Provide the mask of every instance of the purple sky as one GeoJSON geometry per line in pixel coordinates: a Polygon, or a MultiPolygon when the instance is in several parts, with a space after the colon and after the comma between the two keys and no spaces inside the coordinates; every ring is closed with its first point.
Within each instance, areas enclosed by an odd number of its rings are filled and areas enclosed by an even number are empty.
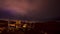
{"type": "MultiPolygon", "coordinates": [[[[20,14],[20,16],[24,17],[25,18],[25,17],[29,19],[33,19],[33,20],[44,20],[45,19],[46,20],[46,19],[53,19],[53,18],[57,18],[60,17],[60,12],[58,8],[58,4],[57,1],[54,0],[40,0],[40,1],[39,0],[36,2],[36,0],[34,1],[34,3],[33,2],[29,3],[23,0],[25,2],[22,2],[21,3],[17,1],[17,2],[14,2],[12,1],[12,2],[10,2],[11,0],[8,1],[8,0],[5,1],[0,7],[3,8],[8,12],[13,15],[20,14]],[[7,11],[7,9],[9,10],[7,11]],[[4,3],[6,3],[4,4],[4,3]],[[37,7],[39,7],[37,8],[37,7]],[[38,1],[39,1],[39,2],[38,1]],[[13,3],[12,3],[13,2],[13,3]],[[37,2],[38,2],[38,3],[37,2]],[[32,3],[32,4],[31,3],[32,3]]],[[[19,17],[16,16],[17,18],[19,17]]],[[[21,0],[22,1],[22,0],[21,0]]],[[[30,1],[29,1],[30,2],[30,1]]]]}

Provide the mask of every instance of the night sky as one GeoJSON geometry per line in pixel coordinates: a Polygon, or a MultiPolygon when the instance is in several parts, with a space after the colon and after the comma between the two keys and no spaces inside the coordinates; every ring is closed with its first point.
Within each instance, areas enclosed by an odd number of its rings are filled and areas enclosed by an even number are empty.
{"type": "MultiPolygon", "coordinates": [[[[58,2],[54,0],[43,0],[38,3],[38,4],[35,4],[33,3],[33,4],[30,3],[30,4],[26,4],[25,6],[24,3],[23,4],[21,3],[21,5],[20,5],[20,3],[18,3],[16,5],[13,5],[12,3],[8,7],[10,7],[8,9],[6,8],[7,5],[6,4],[4,5],[4,3],[2,1],[0,2],[0,18],[7,18],[8,19],[9,18],[9,19],[22,19],[22,20],[38,20],[38,21],[41,21],[42,20],[42,21],[45,21],[45,20],[59,20],[60,19],[60,11],[59,11],[59,5],[58,2]],[[39,5],[39,8],[36,7],[39,5]],[[18,12],[16,12],[17,10],[18,12]],[[20,6],[22,6],[20,7],[20,6]],[[20,9],[20,8],[22,8],[20,9]],[[30,10],[30,9],[32,9],[30,10]],[[34,5],[33,5],[34,4],[34,5]],[[39,4],[40,4],[40,5],[39,4]],[[11,6],[10,6],[11,5],[11,6]],[[18,5],[18,6],[17,6],[18,5]],[[30,7],[31,7],[31,8],[30,7]],[[36,8],[36,9],[35,8],[36,8]],[[15,11],[15,12],[14,12],[15,11]]],[[[4,2],[6,2],[7,0],[5,1],[4,2]]],[[[29,1],[30,2],[30,1],[29,1]]],[[[36,3],[36,2],[35,2],[36,3]]]]}

